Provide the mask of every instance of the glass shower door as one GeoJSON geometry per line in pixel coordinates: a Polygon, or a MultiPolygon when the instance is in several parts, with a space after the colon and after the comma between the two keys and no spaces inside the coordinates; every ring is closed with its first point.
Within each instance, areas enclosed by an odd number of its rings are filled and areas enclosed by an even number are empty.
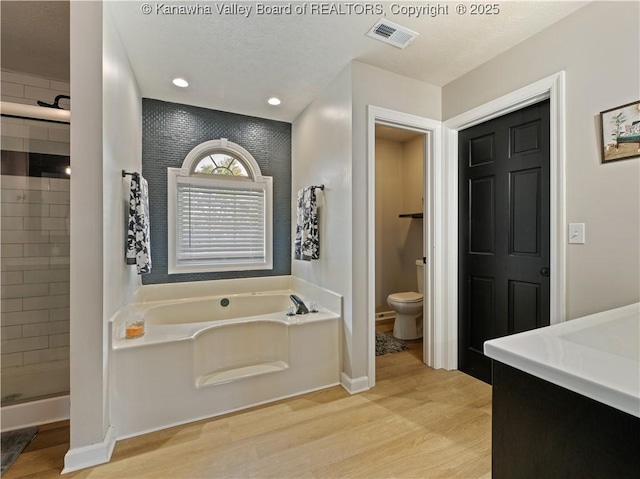
{"type": "Polygon", "coordinates": [[[1,303],[0,307],[1,327],[1,406],[69,393],[69,193],[70,179],[69,124],[2,116],[0,234],[1,303]]]}

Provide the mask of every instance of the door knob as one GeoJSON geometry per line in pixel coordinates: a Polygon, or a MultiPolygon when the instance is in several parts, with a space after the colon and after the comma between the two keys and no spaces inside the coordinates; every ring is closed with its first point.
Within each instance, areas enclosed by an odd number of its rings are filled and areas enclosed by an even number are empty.
{"type": "Polygon", "coordinates": [[[544,277],[549,277],[550,273],[550,269],[548,267],[544,267],[540,269],[540,274],[544,277]]]}

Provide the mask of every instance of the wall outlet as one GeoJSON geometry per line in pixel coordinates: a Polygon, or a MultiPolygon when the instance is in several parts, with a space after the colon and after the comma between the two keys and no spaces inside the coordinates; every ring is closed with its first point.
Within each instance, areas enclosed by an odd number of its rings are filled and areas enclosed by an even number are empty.
{"type": "Polygon", "coordinates": [[[569,244],[585,244],[585,223],[569,223],[569,244]]]}

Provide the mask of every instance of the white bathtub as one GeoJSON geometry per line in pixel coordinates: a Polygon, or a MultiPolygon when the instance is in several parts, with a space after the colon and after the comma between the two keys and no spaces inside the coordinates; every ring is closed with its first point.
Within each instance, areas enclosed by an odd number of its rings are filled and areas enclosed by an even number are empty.
{"type": "MultiPolygon", "coordinates": [[[[287,279],[288,286],[297,286],[301,289],[284,289],[256,292],[242,292],[255,286],[255,280],[234,280],[209,283],[214,294],[209,296],[196,295],[208,292],[200,282],[193,291],[182,291],[183,298],[177,297],[171,285],[142,287],[142,298],[124,308],[114,319],[112,327],[113,335],[110,362],[111,418],[117,439],[128,437],[339,384],[340,364],[339,327],[342,297],[299,280],[287,279]],[[299,294],[307,304],[315,300],[320,306],[318,312],[304,315],[286,316],[286,307],[292,304],[289,294],[299,294]],[[125,339],[125,322],[132,318],[145,318],[145,335],[136,339],[125,339]]],[[[282,287],[282,278],[262,281],[262,287],[282,287]]]]}
{"type": "Polygon", "coordinates": [[[554,325],[484,342],[484,353],[491,358],[640,418],[640,302],[627,306],[554,325]]]}

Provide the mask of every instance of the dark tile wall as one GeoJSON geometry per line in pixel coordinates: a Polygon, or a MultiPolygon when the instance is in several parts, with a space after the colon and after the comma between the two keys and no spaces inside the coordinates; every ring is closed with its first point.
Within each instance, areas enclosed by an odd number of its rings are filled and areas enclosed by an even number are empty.
{"type": "Polygon", "coordinates": [[[150,225],[152,272],[142,276],[142,284],[150,284],[279,275],[289,275],[291,271],[291,124],[287,123],[151,99],[142,99],[142,173],[149,183],[150,225]],[[273,177],[273,270],[264,270],[211,273],[167,274],[167,167],[180,167],[189,151],[202,142],[220,138],[226,138],[248,150],[259,164],[263,175],[273,177]]]}

